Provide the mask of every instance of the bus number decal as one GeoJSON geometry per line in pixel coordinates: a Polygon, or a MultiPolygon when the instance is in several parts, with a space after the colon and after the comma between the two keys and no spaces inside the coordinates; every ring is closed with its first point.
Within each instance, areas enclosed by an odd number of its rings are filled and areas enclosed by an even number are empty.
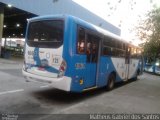
{"type": "Polygon", "coordinates": [[[61,57],[58,55],[52,55],[52,65],[58,65],[61,61],[61,57]]]}
{"type": "Polygon", "coordinates": [[[76,63],[75,66],[76,69],[85,69],[85,64],[83,63],[76,63]]]}
{"type": "Polygon", "coordinates": [[[53,63],[59,63],[59,59],[57,58],[53,58],[53,63]]]}
{"type": "Polygon", "coordinates": [[[28,51],[28,55],[33,56],[37,56],[37,52],[35,51],[28,51]]]}

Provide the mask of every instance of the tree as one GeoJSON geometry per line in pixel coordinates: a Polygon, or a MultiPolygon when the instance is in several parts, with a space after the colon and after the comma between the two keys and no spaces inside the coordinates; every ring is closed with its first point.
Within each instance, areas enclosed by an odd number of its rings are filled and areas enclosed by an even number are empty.
{"type": "MultiPolygon", "coordinates": [[[[113,1],[109,0],[106,0],[107,4],[107,8],[108,8],[107,12],[107,16],[110,17],[112,17],[114,13],[115,13],[120,10],[123,5],[123,4],[127,2],[128,4],[127,8],[126,6],[126,11],[129,12],[133,11],[134,10],[137,3],[137,0],[127,0],[129,1],[123,0],[111,0],[113,1]]],[[[124,20],[120,19],[118,25],[120,28],[122,25],[123,21],[124,20]]]]}
{"type": "Polygon", "coordinates": [[[137,34],[141,40],[145,41],[144,42],[142,46],[144,49],[144,54],[147,56],[151,56],[158,57],[160,54],[160,8],[155,8],[149,12],[148,13],[146,16],[146,19],[141,21],[139,25],[138,26],[137,28],[136,26],[137,32],[137,34]]]}

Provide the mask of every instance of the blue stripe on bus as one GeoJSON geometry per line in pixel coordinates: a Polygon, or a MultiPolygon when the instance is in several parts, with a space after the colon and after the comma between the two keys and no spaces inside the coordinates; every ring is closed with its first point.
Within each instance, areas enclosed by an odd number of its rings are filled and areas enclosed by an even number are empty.
{"type": "MultiPolygon", "coordinates": [[[[92,76],[92,73],[89,74],[85,72],[88,70],[85,67],[86,67],[88,63],[86,63],[86,55],[80,55],[76,53],[77,31],[77,25],[81,25],[85,27],[87,29],[93,31],[98,32],[94,26],[76,18],[67,16],[69,17],[64,17],[65,21],[64,38],[63,45],[64,45],[62,57],[66,62],[67,64],[67,68],[65,74],[65,76],[70,77],[72,78],[70,91],[79,92],[88,87],[85,86],[89,83],[86,80],[88,76],[92,76]],[[76,64],[79,63],[84,65],[84,67],[85,68],[76,68],[76,64]],[[84,84],[80,85],[79,81],[81,80],[84,80],[84,84]]],[[[108,81],[108,77],[110,73],[114,71],[117,73],[117,71],[110,56],[100,56],[99,66],[99,70],[98,74],[97,83],[96,82],[97,87],[102,87],[107,85],[108,81]]],[[[39,48],[35,48],[34,50],[34,54],[35,53],[33,57],[36,62],[37,67],[38,66],[41,65],[41,60],[39,54],[39,48]]],[[[58,70],[53,67],[48,66],[46,69],[49,72],[58,72],[58,70]]],[[[122,80],[118,74],[116,74],[116,82],[121,81],[123,81],[122,80]]],[[[46,21],[46,18],[45,19],[46,21]]]]}
{"type": "MultiPolygon", "coordinates": [[[[45,59],[42,59],[41,61],[39,54],[39,48],[35,48],[34,50],[34,54],[33,58],[36,63],[35,67],[41,67],[42,63],[40,62],[45,59]]],[[[44,66],[45,70],[45,71],[50,72],[57,73],[60,71],[55,68],[50,66],[44,66]]],[[[43,67],[43,66],[42,65],[42,67],[43,67]]]]}

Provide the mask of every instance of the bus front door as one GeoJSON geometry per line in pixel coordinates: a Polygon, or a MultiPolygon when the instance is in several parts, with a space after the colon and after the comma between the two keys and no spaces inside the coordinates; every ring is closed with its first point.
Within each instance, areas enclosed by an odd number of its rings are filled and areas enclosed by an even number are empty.
{"type": "Polygon", "coordinates": [[[85,87],[87,88],[96,86],[97,68],[98,59],[99,55],[98,57],[99,49],[99,41],[100,39],[94,35],[95,36],[91,35],[88,35],[87,38],[86,49],[87,47],[86,52],[86,72],[85,87]]]}
{"type": "Polygon", "coordinates": [[[127,81],[129,79],[130,67],[131,58],[130,57],[131,51],[131,47],[127,47],[126,51],[125,64],[126,66],[125,79],[124,81],[127,81]]]}
{"type": "Polygon", "coordinates": [[[140,74],[142,75],[143,74],[144,66],[144,60],[142,54],[140,57],[140,74]]]}

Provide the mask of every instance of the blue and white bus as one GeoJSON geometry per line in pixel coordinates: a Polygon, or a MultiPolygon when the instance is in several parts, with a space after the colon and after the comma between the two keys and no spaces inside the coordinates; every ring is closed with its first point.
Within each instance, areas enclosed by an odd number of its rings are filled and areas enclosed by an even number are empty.
{"type": "Polygon", "coordinates": [[[76,92],[80,92],[88,90],[95,88],[105,87],[106,86],[109,90],[113,88],[115,83],[121,81],[126,81],[133,78],[137,79],[137,76],[142,73],[142,62],[141,51],[139,48],[132,45],[115,35],[96,26],[82,20],[73,16],[67,15],[58,15],[54,16],[46,16],[33,18],[28,21],[26,36],[26,40],[24,58],[23,74],[27,80],[32,81],[38,81],[48,83],[55,88],[66,91],[76,92]]]}
{"type": "Polygon", "coordinates": [[[160,74],[160,59],[158,56],[157,58],[153,57],[147,57],[146,56],[145,61],[144,71],[149,72],[155,74],[160,74]]]}

